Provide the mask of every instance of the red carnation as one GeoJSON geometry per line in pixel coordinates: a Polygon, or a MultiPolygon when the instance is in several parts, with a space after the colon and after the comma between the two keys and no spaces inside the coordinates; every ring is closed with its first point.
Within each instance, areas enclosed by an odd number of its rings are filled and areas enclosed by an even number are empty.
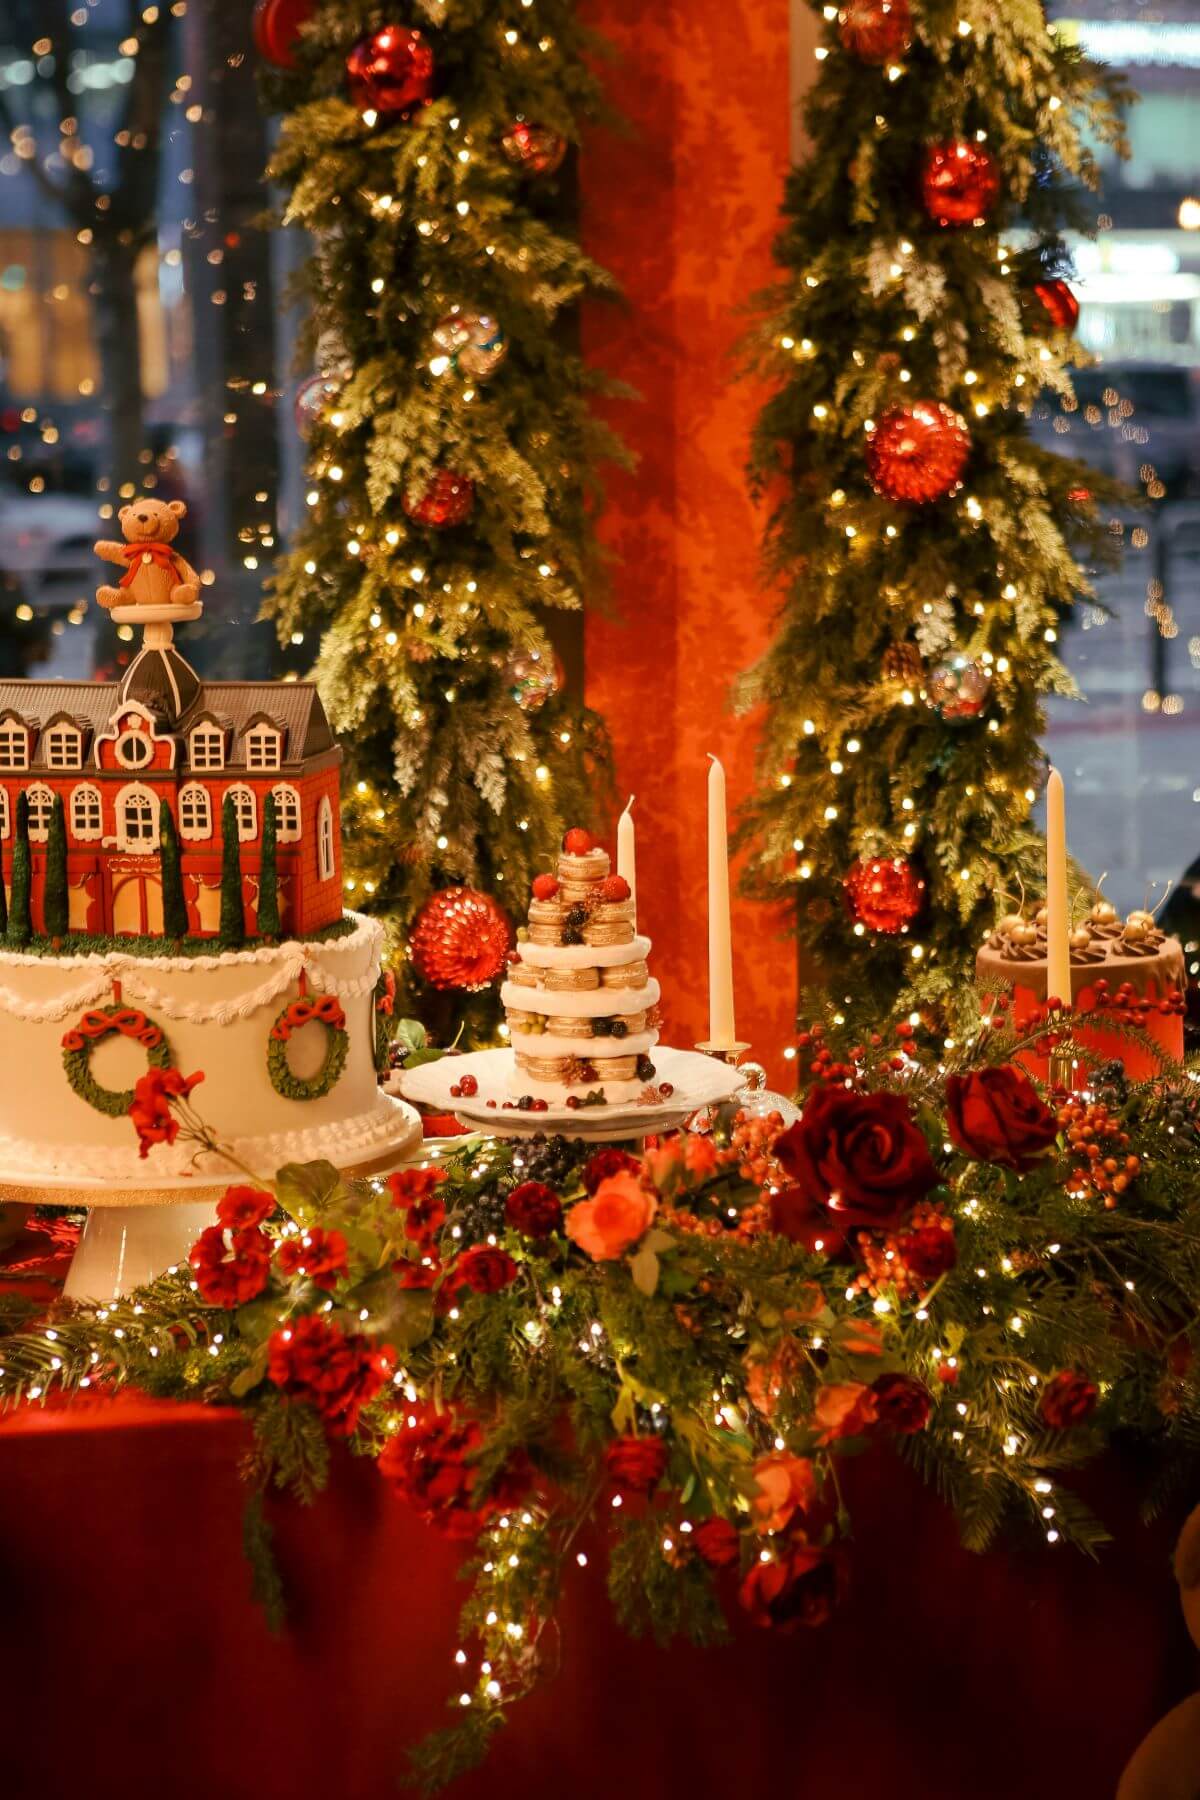
{"type": "Polygon", "coordinates": [[[432,1194],[445,1178],[445,1172],[439,1169],[427,1168],[420,1169],[406,1168],[389,1175],[387,1184],[391,1192],[393,1203],[397,1208],[404,1209],[432,1194]]]}
{"type": "Polygon", "coordinates": [[[463,1252],[457,1259],[451,1272],[453,1286],[465,1286],[480,1294],[488,1295],[496,1293],[511,1284],[518,1274],[518,1265],[506,1251],[486,1245],[479,1245],[463,1252]]]}
{"type": "Polygon", "coordinates": [[[932,1282],[956,1266],[958,1255],[955,1235],[952,1227],[929,1224],[899,1237],[897,1245],[898,1256],[910,1273],[922,1282],[932,1282]]]}
{"type": "Polygon", "coordinates": [[[432,1258],[424,1257],[417,1261],[400,1259],[393,1263],[393,1271],[396,1275],[399,1287],[406,1290],[421,1290],[433,1288],[442,1275],[441,1263],[432,1258]]]}
{"type": "Polygon", "coordinates": [[[640,1174],[642,1165],[638,1160],[626,1151],[614,1147],[597,1150],[583,1166],[581,1177],[586,1193],[593,1195],[601,1182],[613,1175],[623,1172],[640,1174]]]}
{"type": "Polygon", "coordinates": [[[612,1486],[623,1496],[634,1497],[648,1494],[657,1487],[666,1469],[668,1458],[667,1446],[660,1438],[626,1434],[610,1443],[605,1452],[605,1468],[612,1486]]]}
{"type": "Polygon", "coordinates": [[[741,1584],[739,1600],[754,1624],[789,1634],[801,1627],[813,1627],[826,1624],[844,1591],[845,1565],[841,1553],[798,1541],[786,1547],[776,1559],[756,1561],[741,1584]]]}
{"type": "Polygon", "coordinates": [[[725,1569],[733,1566],[740,1560],[741,1544],[741,1535],[732,1523],[720,1516],[711,1516],[695,1526],[689,1540],[694,1550],[709,1567],[716,1569],[725,1569]]]}
{"type": "Polygon", "coordinates": [[[444,1203],[436,1192],[430,1192],[413,1199],[407,1206],[404,1229],[406,1237],[411,1241],[422,1243],[427,1242],[445,1224],[446,1210],[444,1203]]]}
{"type": "Polygon", "coordinates": [[[390,1436],[378,1460],[380,1471],[400,1497],[411,1505],[425,1522],[454,1538],[474,1538],[499,1503],[495,1498],[479,1507],[472,1504],[476,1480],[474,1465],[484,1444],[481,1429],[474,1420],[460,1420],[450,1410],[438,1411],[431,1406],[419,1406],[406,1413],[400,1429],[390,1436]]]}
{"type": "Polygon", "coordinates": [[[1044,1423],[1052,1430],[1064,1430],[1086,1422],[1094,1413],[1098,1400],[1098,1388],[1079,1371],[1067,1370],[1056,1374],[1046,1385],[1042,1392],[1039,1410],[1044,1423]]]}
{"type": "Polygon", "coordinates": [[[362,1407],[377,1396],[393,1372],[391,1352],[377,1349],[361,1334],[347,1335],[318,1315],[308,1315],[273,1333],[268,1344],[268,1376],[287,1396],[307,1402],[315,1408],[332,1434],[348,1436],[356,1429],[362,1407]]]}
{"type": "Polygon", "coordinates": [[[230,1308],[242,1305],[262,1293],[268,1283],[271,1248],[270,1240],[258,1229],[231,1231],[220,1225],[214,1225],[202,1232],[189,1253],[189,1259],[201,1297],[209,1304],[230,1308]]]}
{"type": "Polygon", "coordinates": [[[925,1429],[932,1409],[931,1397],[924,1385],[901,1372],[882,1375],[872,1384],[871,1391],[875,1399],[879,1426],[885,1431],[901,1435],[911,1435],[925,1429]]]}
{"type": "Polygon", "coordinates": [[[231,1186],[217,1203],[217,1218],[220,1224],[234,1230],[244,1230],[259,1226],[269,1218],[275,1209],[276,1203],[273,1195],[262,1190],[245,1186],[231,1186]]]}
{"type": "Polygon", "coordinates": [[[939,1179],[924,1136],[912,1120],[907,1097],[884,1093],[857,1093],[838,1087],[823,1087],[809,1094],[801,1118],[777,1139],[773,1153],[796,1184],[804,1201],[827,1211],[839,1225],[887,1228],[938,1184],[939,1179]]]}
{"type": "Polygon", "coordinates": [[[1022,1173],[1032,1168],[1041,1154],[1055,1141],[1059,1128],[1055,1114],[1044,1104],[1030,1079],[1010,1064],[946,1078],[947,1129],[952,1142],[969,1157],[984,1162],[1001,1164],[1022,1173]]]}
{"type": "Polygon", "coordinates": [[[508,1196],[505,1208],[508,1225],[530,1239],[543,1239],[560,1230],[563,1223],[563,1206],[558,1196],[548,1185],[535,1181],[527,1181],[515,1188],[508,1196]]]}
{"type": "Polygon", "coordinates": [[[129,1109],[129,1116],[139,1139],[139,1155],[145,1159],[153,1145],[163,1142],[173,1145],[178,1135],[180,1126],[171,1109],[171,1099],[185,1099],[204,1078],[202,1071],[184,1078],[177,1070],[152,1068],[135,1083],[134,1096],[129,1109]]]}
{"type": "Polygon", "coordinates": [[[276,1251],[280,1271],[289,1278],[295,1275],[307,1276],[318,1287],[327,1291],[334,1288],[339,1277],[346,1272],[348,1265],[348,1247],[344,1235],[336,1230],[313,1226],[283,1240],[276,1251]]]}

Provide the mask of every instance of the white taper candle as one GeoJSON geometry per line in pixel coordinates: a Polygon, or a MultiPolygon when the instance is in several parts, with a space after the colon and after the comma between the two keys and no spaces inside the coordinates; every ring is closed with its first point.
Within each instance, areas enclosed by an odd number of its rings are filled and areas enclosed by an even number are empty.
{"type": "Polygon", "coordinates": [[[625,809],[619,817],[617,829],[617,874],[625,879],[629,886],[634,909],[634,922],[636,930],[636,905],[637,895],[636,872],[636,848],[635,829],[632,811],[635,796],[630,796],[625,809]]]}
{"type": "Polygon", "coordinates": [[[725,772],[719,760],[710,756],[708,783],[708,914],[709,936],[709,1042],[714,1049],[731,1049],[736,1042],[734,1009],[725,772]]]}
{"type": "Polygon", "coordinates": [[[1046,789],[1046,866],[1047,998],[1057,998],[1069,1006],[1072,999],[1069,935],[1070,927],[1067,873],[1067,846],[1065,820],[1065,798],[1063,780],[1057,769],[1051,768],[1046,789]]]}

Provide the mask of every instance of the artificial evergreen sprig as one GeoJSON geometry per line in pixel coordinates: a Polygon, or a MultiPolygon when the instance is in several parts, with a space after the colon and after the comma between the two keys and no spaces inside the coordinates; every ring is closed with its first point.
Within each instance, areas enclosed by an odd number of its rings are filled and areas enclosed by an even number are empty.
{"type": "MultiPolygon", "coordinates": [[[[513,166],[502,143],[515,120],[535,121],[573,142],[601,97],[575,0],[541,0],[515,11],[492,0],[426,7],[418,23],[435,57],[435,98],[406,117],[378,117],[354,104],[346,83],[346,54],[384,19],[372,0],[325,0],[300,38],[295,75],[273,78],[274,96],[287,111],[270,173],[284,193],[283,221],[309,231],[315,248],[303,276],[318,363],[333,389],[310,434],[306,511],[276,574],[267,607],[284,641],[321,633],[316,675],[347,756],[344,814],[349,900],[387,918],[402,953],[415,914],[432,889],[458,883],[516,895],[556,844],[564,822],[589,819],[604,801],[608,748],[599,718],[561,691],[530,711],[517,704],[514,657],[555,668],[550,617],[592,598],[601,579],[593,527],[602,462],[624,460],[620,444],[590,408],[593,394],[618,391],[580,359],[573,310],[584,296],[612,293],[611,279],[579,248],[566,181],[513,166]],[[508,354],[487,380],[463,372],[434,336],[452,311],[496,321],[508,354]],[[445,473],[475,484],[470,517],[442,529],[413,518],[413,505],[445,473]]],[[[492,1001],[459,998],[477,1028],[494,1021],[492,1001]]]]}
{"type": "Polygon", "coordinates": [[[1096,182],[1095,142],[1121,148],[1124,89],[1057,36],[1039,2],[911,0],[911,47],[874,65],[843,41],[841,15],[825,6],[820,68],[805,105],[810,151],[789,178],[776,254],[784,277],[767,297],[749,359],[774,388],[755,430],[751,478],[768,503],[764,562],[781,601],[776,639],[739,688],[745,706],[766,705],[757,791],[745,821],[753,891],[795,900],[801,940],[836,981],[870,951],[873,989],[889,1007],[940,1003],[952,1018],[999,891],[1037,873],[1039,842],[1028,821],[1043,782],[1041,696],[1075,692],[1055,646],[1076,604],[1092,595],[1091,573],[1117,551],[1124,526],[1109,516],[1119,491],[1094,469],[1053,454],[1031,440],[1026,418],[1044,387],[1074,406],[1069,367],[1081,354],[1042,309],[1033,287],[1071,270],[1063,227],[1087,228],[1081,195],[1096,182]],[[964,420],[971,446],[960,484],[926,504],[899,503],[871,487],[867,449],[884,414],[919,401],[943,402],[964,420]],[[921,169],[929,146],[952,141],[991,153],[999,173],[1000,196],[975,222],[946,229],[922,206],[921,169]],[[862,857],[905,858],[926,882],[922,912],[889,934],[857,921],[844,903],[842,880],[862,857]],[[958,721],[938,710],[928,677],[957,657],[991,685],[978,717],[958,721]]]}

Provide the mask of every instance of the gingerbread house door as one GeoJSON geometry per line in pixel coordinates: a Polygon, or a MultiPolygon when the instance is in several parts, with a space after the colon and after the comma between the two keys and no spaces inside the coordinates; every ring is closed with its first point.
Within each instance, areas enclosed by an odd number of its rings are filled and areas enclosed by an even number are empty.
{"type": "Polygon", "coordinates": [[[163,930],[163,909],[161,880],[158,871],[143,868],[132,872],[114,873],[112,888],[112,930],[114,935],[161,935],[163,930]]]}

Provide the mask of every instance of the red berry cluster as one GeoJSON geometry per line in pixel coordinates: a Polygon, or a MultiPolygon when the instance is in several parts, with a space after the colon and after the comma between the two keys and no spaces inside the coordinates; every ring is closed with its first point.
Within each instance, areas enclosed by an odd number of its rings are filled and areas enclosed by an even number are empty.
{"type": "Polygon", "coordinates": [[[476,1077],[469,1073],[463,1073],[458,1082],[451,1085],[450,1092],[452,1097],[474,1097],[478,1092],[478,1082],[476,1077]]]}
{"type": "Polygon", "coordinates": [[[818,1023],[802,1029],[798,1035],[797,1042],[800,1050],[816,1047],[808,1069],[814,1078],[832,1084],[841,1083],[858,1078],[861,1072],[861,1064],[866,1054],[863,1046],[854,1046],[848,1054],[851,1060],[839,1061],[822,1041],[825,1036],[825,1027],[818,1023]]]}
{"type": "Polygon", "coordinates": [[[935,1279],[954,1265],[957,1259],[953,1221],[936,1205],[924,1201],[915,1207],[903,1226],[880,1236],[861,1233],[855,1246],[864,1268],[850,1285],[857,1291],[876,1297],[886,1289],[893,1289],[901,1303],[929,1291],[935,1279]]]}
{"type": "Polygon", "coordinates": [[[1127,1151],[1130,1136],[1121,1127],[1120,1119],[1102,1102],[1084,1100],[1082,1096],[1071,1095],[1058,1107],[1057,1116],[1069,1148],[1079,1159],[1066,1181],[1070,1191],[1089,1190],[1103,1198],[1106,1209],[1115,1209],[1120,1197],[1140,1172],[1141,1164],[1137,1156],[1127,1151]]]}
{"type": "Polygon", "coordinates": [[[1186,1009],[1184,996],[1178,988],[1172,988],[1156,1001],[1138,993],[1130,981],[1123,982],[1114,994],[1110,994],[1108,982],[1102,977],[1095,985],[1096,1003],[1097,1009],[1109,1013],[1117,1022],[1143,1027],[1154,1012],[1164,1016],[1182,1016],[1186,1009]]]}

